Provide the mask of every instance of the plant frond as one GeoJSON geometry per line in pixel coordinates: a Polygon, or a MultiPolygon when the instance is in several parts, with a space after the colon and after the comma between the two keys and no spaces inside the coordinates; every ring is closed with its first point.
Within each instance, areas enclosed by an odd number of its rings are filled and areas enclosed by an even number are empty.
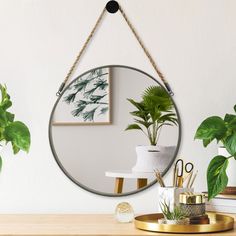
{"type": "Polygon", "coordinates": [[[109,109],[108,105],[107,107],[103,107],[100,112],[99,115],[103,115],[107,113],[109,109]]]}
{"type": "Polygon", "coordinates": [[[105,95],[91,95],[90,100],[92,101],[90,102],[97,103],[107,95],[108,94],[103,94],[105,95]]]}
{"type": "Polygon", "coordinates": [[[131,98],[127,99],[133,106],[138,109],[129,113],[134,117],[134,122],[145,127],[146,129],[146,134],[149,140],[151,145],[156,145],[158,138],[160,134],[160,128],[164,125],[178,125],[178,121],[176,115],[173,111],[174,105],[170,96],[166,90],[160,86],[149,86],[144,92],[142,96],[142,101],[138,102],[131,98]]]}
{"type": "Polygon", "coordinates": [[[90,103],[88,101],[84,100],[80,99],[82,100],[77,101],[76,103],[76,107],[78,107],[82,105],[87,105],[90,103]]]}
{"type": "Polygon", "coordinates": [[[139,111],[144,111],[145,109],[145,108],[144,104],[140,102],[136,102],[135,100],[131,99],[127,99],[130,103],[136,107],[139,111]]]}
{"type": "Polygon", "coordinates": [[[107,80],[103,79],[99,79],[95,84],[94,82],[94,86],[98,89],[100,90],[104,90],[108,87],[108,83],[107,80]]]}
{"type": "Polygon", "coordinates": [[[91,82],[90,81],[89,79],[80,79],[82,80],[78,80],[74,85],[74,89],[75,89],[77,93],[81,91],[86,89],[87,85],[91,82]]]}
{"type": "Polygon", "coordinates": [[[86,105],[79,105],[81,106],[77,106],[77,108],[70,113],[75,117],[78,117],[82,115],[82,113],[86,107],[86,105]]]}
{"type": "Polygon", "coordinates": [[[72,93],[68,95],[69,96],[64,97],[63,101],[69,104],[73,102],[74,102],[74,101],[76,97],[76,94],[78,93],[72,93]]]}
{"type": "Polygon", "coordinates": [[[129,124],[125,130],[142,130],[142,128],[137,124],[130,124],[130,126],[129,124]]]}
{"type": "Polygon", "coordinates": [[[149,113],[148,113],[144,111],[132,111],[134,112],[130,112],[130,114],[136,117],[143,119],[144,121],[148,121],[150,118],[150,117],[149,113]]]}
{"type": "Polygon", "coordinates": [[[134,119],[135,122],[142,125],[147,128],[148,128],[154,123],[150,122],[149,122],[137,119],[134,119]]]}
{"type": "Polygon", "coordinates": [[[87,111],[82,114],[84,121],[94,121],[94,116],[96,109],[97,111],[98,106],[93,109],[89,111],[87,111]]]}
{"type": "Polygon", "coordinates": [[[186,211],[184,211],[179,207],[181,206],[175,206],[172,212],[170,209],[170,205],[168,204],[164,201],[165,202],[160,203],[160,207],[163,214],[165,218],[165,219],[170,220],[181,220],[186,218],[187,216],[185,212],[186,211]]]}
{"type": "Polygon", "coordinates": [[[155,107],[162,112],[164,112],[172,109],[173,107],[173,103],[170,96],[167,91],[163,88],[159,86],[149,86],[144,92],[142,98],[146,106],[152,109],[155,107]]]}
{"type": "Polygon", "coordinates": [[[89,98],[96,90],[98,88],[95,87],[93,88],[89,90],[88,90],[83,94],[85,98],[89,98]]]}
{"type": "Polygon", "coordinates": [[[1,98],[0,106],[1,106],[3,110],[6,110],[12,106],[12,103],[10,99],[10,95],[7,92],[7,87],[0,84],[1,98]]]}

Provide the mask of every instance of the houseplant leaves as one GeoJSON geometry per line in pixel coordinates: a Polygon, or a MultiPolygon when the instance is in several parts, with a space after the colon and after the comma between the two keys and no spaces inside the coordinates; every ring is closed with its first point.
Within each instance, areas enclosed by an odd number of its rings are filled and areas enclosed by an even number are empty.
{"type": "Polygon", "coordinates": [[[234,156],[235,159],[236,157],[236,133],[231,134],[233,135],[228,136],[224,142],[224,145],[228,152],[233,156],[234,156]]]}
{"type": "Polygon", "coordinates": [[[225,123],[223,119],[217,116],[213,116],[204,120],[200,125],[197,130],[195,135],[195,139],[202,139],[204,147],[206,147],[211,141],[215,139],[218,141],[223,138],[227,130],[225,123]]]}
{"type": "Polygon", "coordinates": [[[211,161],[208,167],[207,173],[208,193],[208,198],[209,200],[215,197],[218,193],[223,191],[227,185],[228,181],[228,178],[226,174],[226,169],[228,165],[228,160],[226,157],[222,156],[215,156],[211,161]]]}
{"type": "MultiPolygon", "coordinates": [[[[15,117],[15,115],[7,110],[12,106],[12,103],[9,95],[7,92],[6,86],[2,86],[0,83],[1,98],[0,103],[0,141],[5,141],[6,144],[11,143],[14,155],[15,154],[16,154],[21,150],[28,152],[29,150],[31,141],[30,140],[30,133],[28,128],[23,122],[19,121],[14,121],[15,117]]],[[[2,159],[0,156],[0,169],[1,171],[2,163],[2,159]]]]}
{"type": "Polygon", "coordinates": [[[129,124],[125,130],[141,130],[147,137],[149,139],[150,145],[156,145],[158,140],[158,135],[162,126],[169,126],[178,125],[178,122],[176,114],[173,110],[174,106],[169,94],[165,89],[160,86],[149,86],[143,93],[141,102],[136,101],[133,99],[127,99],[137,110],[130,112],[133,117],[135,124],[129,124]]]}
{"type": "Polygon", "coordinates": [[[14,153],[17,153],[17,151],[16,147],[22,150],[27,152],[29,151],[30,143],[30,133],[28,129],[25,124],[19,121],[16,121],[11,123],[5,128],[4,135],[4,136],[6,140],[11,142],[13,147],[14,153]]]}
{"type": "MultiPolygon", "coordinates": [[[[233,157],[236,161],[236,114],[226,114],[223,120],[220,116],[215,116],[209,117],[202,122],[198,128],[195,135],[195,139],[199,139],[203,141],[204,148],[209,145],[212,141],[216,139],[216,141],[221,143],[226,149],[230,155],[227,157],[221,156],[217,156],[213,158],[208,167],[207,173],[208,193],[209,200],[221,192],[222,192],[227,185],[228,181],[228,178],[226,173],[226,169],[228,165],[228,160],[233,157]]],[[[236,113],[236,106],[235,104],[234,109],[236,113]]]]}

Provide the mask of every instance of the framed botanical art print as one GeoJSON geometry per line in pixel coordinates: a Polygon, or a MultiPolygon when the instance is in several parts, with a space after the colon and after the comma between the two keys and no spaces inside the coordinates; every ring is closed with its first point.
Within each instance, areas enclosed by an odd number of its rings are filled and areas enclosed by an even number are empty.
{"type": "Polygon", "coordinates": [[[60,106],[60,109],[56,109],[53,124],[56,125],[88,125],[111,124],[111,95],[110,72],[109,68],[100,68],[91,71],[74,80],[65,91],[62,95],[59,102],[56,106],[60,106]]]}

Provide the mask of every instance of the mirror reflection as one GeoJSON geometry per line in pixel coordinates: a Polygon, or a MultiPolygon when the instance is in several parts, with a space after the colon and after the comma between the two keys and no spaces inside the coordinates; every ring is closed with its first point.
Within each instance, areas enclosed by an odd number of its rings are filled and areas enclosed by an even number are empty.
{"type": "Polygon", "coordinates": [[[177,109],[172,98],[161,84],[147,74],[137,69],[121,66],[107,66],[91,70],[73,80],[65,89],[56,102],[51,115],[49,126],[49,133],[50,143],[55,159],[64,173],[74,182],[85,189],[95,193],[111,196],[117,196],[129,194],[142,190],[152,185],[155,181],[154,169],[158,169],[163,175],[167,172],[175,158],[179,147],[180,137],[180,120],[177,109]]]}

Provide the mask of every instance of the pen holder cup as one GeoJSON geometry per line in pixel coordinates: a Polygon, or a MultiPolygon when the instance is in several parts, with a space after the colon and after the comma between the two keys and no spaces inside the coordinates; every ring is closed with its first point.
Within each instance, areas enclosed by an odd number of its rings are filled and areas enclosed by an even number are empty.
{"type": "Polygon", "coordinates": [[[189,192],[194,192],[194,189],[192,188],[184,188],[174,187],[170,186],[172,187],[160,187],[158,188],[159,200],[159,207],[161,203],[165,202],[170,205],[170,210],[173,211],[174,207],[179,205],[179,197],[180,193],[189,192]]]}

